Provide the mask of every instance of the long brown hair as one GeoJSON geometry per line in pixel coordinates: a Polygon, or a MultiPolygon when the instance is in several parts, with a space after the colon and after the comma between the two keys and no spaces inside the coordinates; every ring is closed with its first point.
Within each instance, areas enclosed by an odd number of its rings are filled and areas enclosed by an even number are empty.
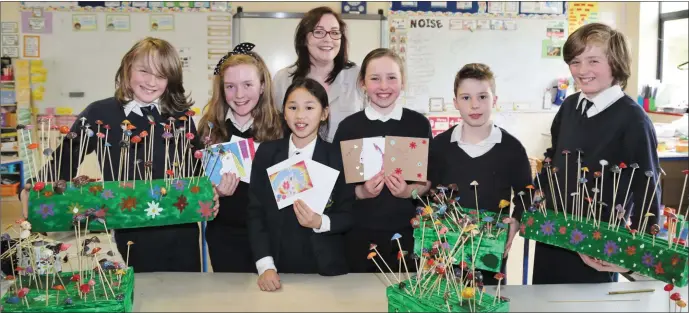
{"type": "Polygon", "coordinates": [[[340,72],[344,69],[349,69],[356,64],[348,60],[348,49],[347,26],[341,16],[328,7],[317,7],[307,12],[303,17],[297,27],[294,39],[294,45],[297,56],[297,60],[293,65],[297,69],[289,75],[295,79],[304,78],[309,74],[311,63],[310,55],[307,45],[307,35],[312,32],[318,24],[323,16],[327,14],[333,15],[336,19],[339,25],[340,31],[342,35],[340,39],[341,40],[340,49],[334,60],[334,66],[332,70],[328,75],[326,79],[326,83],[330,84],[334,82],[340,72]]]}
{"type": "Polygon", "coordinates": [[[231,56],[224,61],[220,67],[219,75],[215,75],[213,82],[213,93],[211,98],[208,103],[204,108],[204,114],[200,121],[199,131],[202,137],[210,136],[212,143],[224,142],[230,139],[225,124],[225,120],[228,110],[232,110],[225,100],[225,95],[223,75],[228,68],[242,64],[252,65],[257,69],[260,79],[260,81],[264,88],[255,107],[251,113],[254,119],[252,127],[254,140],[261,142],[274,140],[282,138],[283,134],[282,122],[279,114],[273,103],[273,98],[271,90],[272,84],[270,73],[263,59],[256,52],[249,52],[245,54],[236,54],[231,56]],[[215,125],[211,134],[208,121],[215,125]]]}
{"type": "Polygon", "coordinates": [[[147,37],[134,44],[130,50],[126,53],[116,74],[115,81],[116,90],[115,94],[115,98],[123,105],[134,99],[134,95],[131,87],[129,84],[131,73],[133,63],[140,58],[144,58],[148,62],[147,66],[164,76],[168,80],[166,89],[160,99],[160,106],[162,113],[169,113],[187,111],[194,103],[188,95],[185,95],[185,90],[183,85],[182,64],[176,49],[168,42],[162,39],[147,37]]]}
{"type": "Polygon", "coordinates": [[[585,51],[587,45],[596,44],[600,45],[605,51],[615,84],[619,84],[623,90],[626,88],[627,81],[631,75],[630,65],[631,61],[629,46],[626,39],[623,34],[607,25],[600,23],[590,23],[579,28],[570,35],[563,46],[563,59],[569,65],[574,58],[585,51]]]}

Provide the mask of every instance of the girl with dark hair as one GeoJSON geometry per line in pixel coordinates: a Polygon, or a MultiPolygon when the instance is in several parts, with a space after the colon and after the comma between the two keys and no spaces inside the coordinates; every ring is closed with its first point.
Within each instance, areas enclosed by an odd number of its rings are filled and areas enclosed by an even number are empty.
{"type": "Polygon", "coordinates": [[[285,92],[293,80],[309,77],[322,84],[328,96],[330,109],[329,116],[330,129],[324,139],[329,142],[332,140],[339,124],[346,117],[363,109],[363,97],[357,87],[357,75],[360,68],[348,60],[348,40],[346,30],[346,24],[339,15],[327,7],[319,7],[311,10],[305,14],[297,27],[295,34],[295,50],[298,58],[295,63],[277,72],[273,79],[274,83],[273,90],[276,106],[283,102],[285,92]]]}
{"type": "Polygon", "coordinates": [[[354,198],[353,186],[347,185],[344,179],[342,162],[339,150],[319,136],[319,131],[327,128],[329,111],[327,93],[321,84],[309,78],[295,80],[287,90],[283,104],[283,110],[286,123],[291,131],[291,135],[279,140],[264,143],[259,146],[252,164],[251,182],[249,189],[248,227],[251,246],[259,275],[258,284],[262,291],[275,291],[281,287],[277,271],[284,273],[318,273],[325,276],[333,276],[349,273],[344,252],[344,233],[351,227],[352,219],[350,211],[354,198]],[[278,209],[266,169],[296,155],[312,160],[340,171],[338,178],[322,215],[316,213],[308,206],[303,200],[296,200],[293,205],[278,209]]]}

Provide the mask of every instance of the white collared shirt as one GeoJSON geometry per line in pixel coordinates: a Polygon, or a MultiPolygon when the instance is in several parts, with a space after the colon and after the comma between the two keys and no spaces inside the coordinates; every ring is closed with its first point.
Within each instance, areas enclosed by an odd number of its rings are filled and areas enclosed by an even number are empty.
{"type": "Polygon", "coordinates": [[[599,93],[599,94],[592,98],[586,95],[581,91],[577,102],[577,110],[581,110],[582,114],[585,109],[585,105],[581,105],[581,100],[585,98],[593,103],[593,104],[586,113],[587,117],[591,117],[603,111],[625,95],[624,93],[619,85],[614,85],[599,93]]]}
{"type": "Polygon", "coordinates": [[[244,125],[239,125],[233,113],[232,109],[228,109],[225,120],[230,120],[234,126],[240,132],[245,132],[252,127],[254,120],[252,116],[244,125]]]}
{"type": "Polygon", "coordinates": [[[458,146],[468,155],[473,158],[475,158],[483,155],[492,149],[496,144],[501,143],[502,136],[502,132],[499,127],[495,125],[496,124],[491,125],[491,130],[489,135],[482,141],[476,144],[466,143],[462,141],[462,133],[464,122],[460,121],[455,128],[452,133],[450,142],[457,142],[458,146]]]}
{"type": "Polygon", "coordinates": [[[386,122],[391,119],[397,120],[401,120],[403,113],[403,106],[400,104],[394,104],[393,110],[386,115],[382,114],[369,105],[364,109],[366,117],[370,120],[375,121],[373,120],[378,120],[384,122],[386,122]]]}
{"type": "MultiPolygon", "coordinates": [[[[290,158],[298,155],[307,159],[312,159],[316,144],[318,138],[315,138],[308,144],[302,148],[297,148],[294,144],[292,139],[293,133],[289,139],[289,148],[288,157],[290,158]]],[[[263,274],[267,270],[272,269],[277,272],[273,257],[272,256],[267,256],[260,259],[256,262],[256,267],[259,275],[263,274]]],[[[323,213],[322,217],[321,228],[317,229],[312,229],[317,233],[321,233],[329,231],[331,223],[329,217],[323,213]]]]}
{"type": "MultiPolygon", "coordinates": [[[[335,80],[329,87],[327,92],[329,103],[329,130],[327,138],[323,138],[330,143],[333,139],[340,122],[350,115],[362,110],[364,106],[363,101],[364,97],[358,85],[357,80],[360,67],[356,65],[348,69],[343,69],[338,75],[335,80]]],[[[273,78],[272,84],[274,104],[279,112],[283,112],[283,103],[286,91],[294,79],[289,75],[297,69],[293,66],[289,66],[278,71],[273,78]]]]}
{"type": "Polygon", "coordinates": [[[155,107],[160,114],[161,112],[159,104],[159,99],[155,99],[152,103],[146,104],[140,102],[136,100],[132,100],[127,103],[127,104],[123,106],[125,116],[129,116],[129,114],[133,112],[140,116],[144,116],[142,110],[141,112],[141,107],[148,107],[151,105],[155,106],[155,107]]]}
{"type": "Polygon", "coordinates": [[[289,152],[288,157],[290,158],[299,155],[307,159],[312,159],[315,148],[317,137],[315,137],[312,141],[302,148],[297,148],[293,141],[293,134],[291,134],[289,141],[289,152]]]}

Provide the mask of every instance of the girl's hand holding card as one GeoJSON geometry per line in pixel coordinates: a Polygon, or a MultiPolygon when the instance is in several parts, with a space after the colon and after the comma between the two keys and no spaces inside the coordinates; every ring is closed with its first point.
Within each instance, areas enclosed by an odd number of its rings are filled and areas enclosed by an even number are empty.
{"type": "Polygon", "coordinates": [[[217,191],[218,195],[224,197],[233,195],[241,179],[234,174],[230,172],[225,172],[227,173],[222,174],[220,184],[215,187],[216,191],[217,191]]]}
{"type": "Polygon", "coordinates": [[[296,216],[301,226],[308,228],[317,229],[321,229],[322,219],[321,215],[316,213],[303,201],[299,199],[295,201],[293,206],[295,211],[296,216]]]}
{"type": "Polygon", "coordinates": [[[385,185],[385,180],[384,173],[381,169],[381,171],[363,184],[356,187],[355,190],[357,198],[362,199],[374,198],[378,196],[382,190],[385,185]]]}
{"type": "Polygon", "coordinates": [[[394,173],[388,176],[385,176],[385,184],[388,188],[390,190],[391,194],[399,198],[409,198],[411,195],[408,189],[408,185],[404,179],[402,178],[400,174],[394,173]]]}

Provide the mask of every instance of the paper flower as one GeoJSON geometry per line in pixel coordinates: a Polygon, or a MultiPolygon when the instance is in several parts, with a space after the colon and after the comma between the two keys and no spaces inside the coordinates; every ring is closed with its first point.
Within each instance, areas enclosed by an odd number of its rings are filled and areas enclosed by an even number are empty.
{"type": "Polygon", "coordinates": [[[580,230],[576,229],[571,232],[570,244],[571,243],[575,245],[577,245],[578,244],[585,239],[586,235],[583,234],[580,230]]]}
{"type": "Polygon", "coordinates": [[[654,265],[655,259],[651,252],[645,252],[643,256],[642,257],[642,264],[643,264],[648,267],[650,267],[654,265]]]}
{"type": "Polygon", "coordinates": [[[120,204],[121,210],[122,211],[128,210],[130,212],[136,207],[137,203],[137,202],[136,198],[129,196],[130,197],[123,198],[120,204]]]}
{"type": "Polygon", "coordinates": [[[79,204],[77,203],[73,203],[68,207],[69,211],[68,214],[77,214],[82,211],[83,207],[79,204]]]}
{"type": "Polygon", "coordinates": [[[149,194],[152,199],[155,200],[159,201],[160,200],[162,195],[161,192],[161,187],[159,186],[155,186],[151,189],[149,189],[149,194]]]}
{"type": "Polygon", "coordinates": [[[615,242],[611,240],[610,240],[608,241],[607,241],[604,247],[604,253],[609,257],[617,253],[619,248],[615,242]]]}
{"type": "Polygon", "coordinates": [[[545,221],[545,223],[541,225],[541,232],[546,235],[553,235],[554,231],[554,223],[551,221],[545,221]]]}
{"type": "Polygon", "coordinates": [[[409,148],[411,149],[415,149],[417,146],[416,142],[413,142],[413,141],[409,143],[409,148]]]}
{"type": "Polygon", "coordinates": [[[626,252],[629,256],[633,256],[636,252],[636,247],[632,245],[633,246],[628,246],[626,250],[626,252]]]}
{"type": "Polygon", "coordinates": [[[112,190],[106,189],[107,190],[103,190],[102,194],[101,192],[101,196],[104,200],[108,200],[114,198],[114,194],[113,194],[112,190]]]}
{"type": "Polygon", "coordinates": [[[665,272],[662,265],[662,262],[658,262],[654,267],[655,267],[655,273],[658,275],[664,274],[665,272]]]}
{"type": "Polygon", "coordinates": [[[54,204],[50,203],[51,204],[41,204],[39,209],[36,211],[43,217],[41,218],[45,219],[49,216],[54,216],[54,212],[53,207],[54,209],[54,204]]]}
{"type": "Polygon", "coordinates": [[[173,185],[177,191],[183,191],[184,190],[186,186],[185,185],[185,181],[181,180],[177,180],[173,181],[173,185]]]}
{"type": "Polygon", "coordinates": [[[177,200],[175,204],[173,204],[178,210],[181,214],[182,213],[188,204],[186,196],[182,195],[180,195],[177,200]]]}
{"type": "Polygon", "coordinates": [[[203,218],[207,218],[211,217],[213,212],[211,208],[212,202],[206,202],[198,201],[200,209],[196,212],[200,213],[203,218]]]}
{"type": "Polygon", "coordinates": [[[150,201],[152,202],[148,202],[148,208],[144,210],[147,212],[147,216],[153,218],[157,217],[164,209],[159,206],[159,203],[158,203],[154,201],[150,201]]]}
{"type": "Polygon", "coordinates": [[[596,240],[600,240],[602,237],[602,235],[600,231],[597,230],[593,232],[593,238],[596,240]]]}

